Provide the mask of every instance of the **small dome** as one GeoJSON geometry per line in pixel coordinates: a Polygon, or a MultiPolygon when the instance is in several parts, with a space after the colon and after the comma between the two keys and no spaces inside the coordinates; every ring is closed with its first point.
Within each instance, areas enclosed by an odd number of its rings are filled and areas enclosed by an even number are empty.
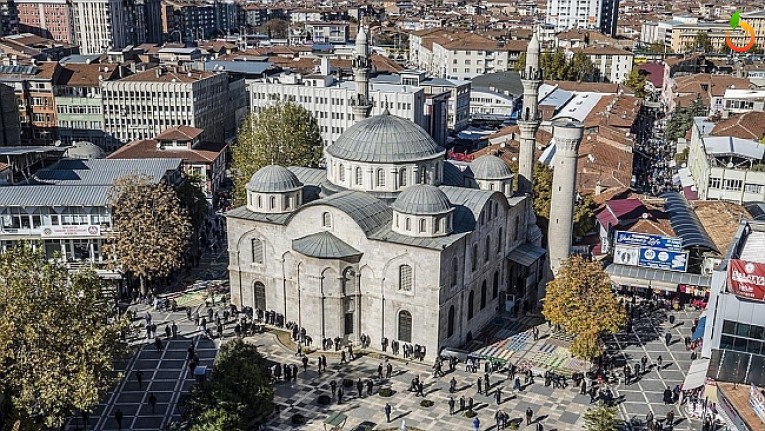
{"type": "Polygon", "coordinates": [[[401,213],[413,215],[432,215],[445,213],[451,211],[451,204],[445,193],[436,186],[423,184],[410,186],[399,195],[392,205],[393,210],[401,213]]]}
{"type": "Polygon", "coordinates": [[[303,184],[299,180],[296,175],[286,168],[278,165],[270,165],[262,168],[255,173],[247,184],[246,189],[251,192],[268,193],[277,193],[293,191],[300,188],[303,184]]]}
{"type": "Polygon", "coordinates": [[[469,165],[475,179],[482,180],[498,180],[510,178],[513,174],[508,165],[501,159],[493,155],[485,155],[473,160],[469,165]]]}
{"type": "Polygon", "coordinates": [[[67,148],[64,154],[64,157],[75,159],[81,159],[85,160],[92,159],[100,159],[104,158],[106,154],[104,150],[92,143],[87,141],[78,141],[73,143],[73,145],[67,148]]]}
{"type": "Polygon", "coordinates": [[[386,111],[382,114],[360,121],[349,128],[339,137],[335,143],[328,146],[326,151],[330,155],[341,160],[371,163],[401,163],[421,161],[433,158],[444,151],[430,136],[423,128],[411,121],[391,114],[386,111]]]}

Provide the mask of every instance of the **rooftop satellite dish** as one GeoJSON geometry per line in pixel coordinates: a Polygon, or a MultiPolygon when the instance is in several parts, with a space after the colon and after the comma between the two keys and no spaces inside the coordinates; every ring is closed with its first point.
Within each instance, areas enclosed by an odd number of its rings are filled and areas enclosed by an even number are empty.
{"type": "Polygon", "coordinates": [[[732,169],[734,166],[735,165],[731,162],[727,162],[729,163],[726,166],[727,168],[732,169]]]}
{"type": "Polygon", "coordinates": [[[506,142],[505,144],[504,142],[500,144],[500,148],[503,148],[503,150],[506,146],[506,142]]]}
{"type": "Polygon", "coordinates": [[[649,214],[647,213],[642,213],[641,218],[645,220],[647,220],[649,218],[649,214]]]}
{"type": "Polygon", "coordinates": [[[54,146],[56,147],[60,147],[62,145],[62,141],[61,140],[57,140],[54,142],[54,146]]]}

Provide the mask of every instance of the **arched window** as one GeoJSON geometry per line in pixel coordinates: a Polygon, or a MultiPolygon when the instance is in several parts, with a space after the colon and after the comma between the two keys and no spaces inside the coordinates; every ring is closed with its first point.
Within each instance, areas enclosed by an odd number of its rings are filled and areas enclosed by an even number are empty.
{"type": "Polygon", "coordinates": [[[252,263],[259,264],[263,264],[263,242],[260,238],[255,238],[251,240],[252,252],[252,263]]]}
{"type": "Polygon", "coordinates": [[[486,281],[484,280],[481,287],[480,305],[480,309],[484,309],[486,305],[486,300],[487,290],[486,281]]]}
{"type": "Polygon", "coordinates": [[[453,287],[457,286],[458,282],[459,270],[459,265],[458,260],[456,257],[452,259],[452,271],[451,286],[453,287]]]}
{"type": "Polygon", "coordinates": [[[398,317],[398,340],[411,343],[412,339],[412,315],[407,311],[400,311],[398,317]]]}
{"type": "Polygon", "coordinates": [[[254,301],[253,308],[260,310],[266,310],[266,293],[264,284],[258,281],[254,285],[254,301]]]}
{"type": "Polygon", "coordinates": [[[270,198],[270,208],[268,209],[276,209],[276,197],[272,196],[270,198]]]}
{"type": "Polygon", "coordinates": [[[447,338],[453,336],[454,332],[454,326],[455,310],[453,304],[449,309],[448,314],[447,334],[447,338]]]}
{"type": "Polygon", "coordinates": [[[492,299],[496,299],[498,295],[499,281],[499,272],[495,271],[493,279],[492,298],[492,299]]]}
{"type": "Polygon", "coordinates": [[[263,208],[262,196],[258,196],[257,199],[257,207],[259,208],[263,208]]]}
{"type": "Polygon", "coordinates": [[[468,311],[467,309],[468,320],[472,319],[474,314],[474,292],[471,290],[468,297],[468,311]]]}
{"type": "Polygon", "coordinates": [[[328,212],[324,212],[323,215],[323,222],[322,220],[323,227],[331,227],[331,214],[328,212]]]}
{"type": "Polygon", "coordinates": [[[441,227],[442,219],[441,217],[438,217],[434,219],[434,232],[436,233],[440,233],[442,229],[441,227]]]}
{"type": "Polygon", "coordinates": [[[492,191],[494,190],[494,185],[495,184],[491,183],[489,185],[489,190],[492,191]]]}
{"type": "Polygon", "coordinates": [[[472,248],[471,263],[471,270],[474,271],[477,269],[478,253],[478,246],[477,244],[473,244],[472,248]]]}
{"type": "Polygon", "coordinates": [[[399,265],[399,290],[406,291],[412,291],[412,266],[406,265],[399,265]]]}
{"type": "Polygon", "coordinates": [[[498,234],[499,232],[497,243],[497,247],[496,249],[497,253],[500,253],[501,251],[503,235],[503,228],[501,227],[500,226],[498,234]]]}
{"type": "Polygon", "coordinates": [[[403,187],[407,186],[407,172],[406,168],[402,168],[399,172],[399,187],[403,187]]]}
{"type": "Polygon", "coordinates": [[[339,181],[345,181],[345,170],[343,164],[339,164],[339,168],[338,166],[339,171],[338,173],[339,181]]]}
{"type": "Polygon", "coordinates": [[[486,239],[485,248],[484,259],[487,263],[489,261],[490,257],[490,239],[488,236],[486,239]]]}
{"type": "Polygon", "coordinates": [[[424,218],[419,220],[419,232],[422,233],[426,232],[426,221],[424,218]]]}
{"type": "Polygon", "coordinates": [[[426,166],[422,165],[424,166],[420,166],[419,173],[419,184],[426,184],[427,176],[427,171],[426,166]]]}
{"type": "Polygon", "coordinates": [[[385,185],[385,173],[383,169],[378,169],[376,173],[377,175],[377,186],[380,187],[384,187],[385,185]]]}
{"type": "Polygon", "coordinates": [[[411,220],[408,216],[405,221],[405,227],[406,231],[410,231],[411,229],[411,220]]]}
{"type": "Polygon", "coordinates": [[[356,167],[355,170],[355,184],[357,185],[361,185],[363,181],[362,174],[362,170],[360,167],[356,167]]]}

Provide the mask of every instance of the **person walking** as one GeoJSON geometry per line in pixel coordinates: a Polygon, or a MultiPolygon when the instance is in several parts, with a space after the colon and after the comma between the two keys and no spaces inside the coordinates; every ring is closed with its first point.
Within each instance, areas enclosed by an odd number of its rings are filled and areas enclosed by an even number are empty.
{"type": "Polygon", "coordinates": [[[164,330],[166,335],[166,339],[169,339],[171,335],[171,330],[168,324],[167,326],[167,323],[164,330]]]}
{"type": "Polygon", "coordinates": [[[377,371],[378,379],[382,380],[383,376],[383,365],[381,362],[378,366],[377,371]]]}
{"type": "Polygon", "coordinates": [[[501,388],[500,390],[499,386],[495,392],[495,398],[498,406],[499,405],[501,404],[502,395],[501,388]]]}
{"type": "Polygon", "coordinates": [[[456,392],[456,386],[457,382],[455,378],[456,377],[452,377],[450,381],[449,393],[452,394],[456,392]]]}
{"type": "Polygon", "coordinates": [[[390,404],[388,403],[386,403],[384,407],[384,411],[386,418],[387,423],[390,423],[391,421],[391,413],[392,409],[390,404]]]}
{"type": "Polygon", "coordinates": [[[342,388],[338,388],[337,391],[337,398],[338,404],[342,404],[343,391],[342,388]]]}
{"type": "Polygon", "coordinates": [[[449,409],[450,413],[450,415],[452,415],[454,414],[455,402],[454,398],[451,396],[450,395],[448,402],[449,409]]]}
{"type": "Polygon", "coordinates": [[[362,396],[363,387],[364,387],[363,383],[359,377],[356,383],[356,386],[359,398],[362,398],[363,394],[362,396]]]}
{"type": "Polygon", "coordinates": [[[479,431],[480,429],[480,421],[478,417],[475,417],[473,421],[473,427],[475,431],[479,431]]]}
{"type": "Polygon", "coordinates": [[[483,388],[482,383],[482,379],[479,377],[477,380],[477,385],[476,383],[477,388],[477,392],[478,394],[482,394],[482,390],[483,388]]]}
{"type": "Polygon", "coordinates": [[[118,426],[118,430],[122,431],[123,417],[123,412],[118,407],[114,415],[116,421],[118,426]]]}
{"type": "Polygon", "coordinates": [[[423,385],[422,381],[419,381],[417,385],[417,391],[416,395],[419,396],[425,397],[424,390],[424,383],[423,385]]]}
{"type": "Polygon", "coordinates": [[[154,414],[157,401],[157,399],[153,392],[151,393],[150,394],[148,400],[152,410],[152,414],[154,414]]]}
{"type": "Polygon", "coordinates": [[[469,398],[468,399],[468,404],[467,402],[468,411],[473,411],[474,403],[474,401],[472,397],[471,397],[469,398]]]}
{"type": "Polygon", "coordinates": [[[671,410],[667,412],[666,417],[666,425],[672,426],[674,425],[674,421],[675,415],[673,410],[671,410]]]}
{"type": "Polygon", "coordinates": [[[522,388],[521,384],[520,379],[519,377],[516,377],[514,381],[514,390],[518,392],[522,392],[522,388]]]}
{"type": "Polygon", "coordinates": [[[155,342],[154,343],[158,353],[162,351],[162,342],[160,338],[155,338],[155,342]]]}
{"type": "Polygon", "coordinates": [[[309,361],[307,356],[304,355],[301,359],[304,370],[304,373],[307,372],[308,364],[309,361]]]}
{"type": "Polygon", "coordinates": [[[658,371],[661,367],[663,362],[663,359],[661,355],[660,354],[657,358],[657,369],[658,371]]]}
{"type": "Polygon", "coordinates": [[[172,321],[171,328],[171,334],[173,339],[177,338],[178,332],[178,328],[175,322],[176,321],[172,321]]]}
{"type": "Polygon", "coordinates": [[[460,409],[458,410],[461,412],[465,410],[466,402],[464,396],[461,396],[459,400],[460,409]]]}
{"type": "Polygon", "coordinates": [[[142,387],[142,378],[143,374],[141,370],[139,369],[134,373],[138,384],[140,390],[142,387]]]}
{"type": "Polygon", "coordinates": [[[392,365],[389,361],[386,366],[386,379],[390,379],[392,375],[393,366],[392,365]]]}
{"type": "Polygon", "coordinates": [[[665,335],[665,345],[668,346],[670,345],[672,338],[672,337],[671,333],[667,332],[665,335]]]}
{"type": "Polygon", "coordinates": [[[528,407],[525,412],[526,419],[527,425],[530,425],[533,417],[533,410],[529,407],[528,407]]]}
{"type": "Polygon", "coordinates": [[[372,394],[373,396],[373,383],[372,379],[367,379],[366,381],[367,391],[367,395],[371,396],[372,394]]]}

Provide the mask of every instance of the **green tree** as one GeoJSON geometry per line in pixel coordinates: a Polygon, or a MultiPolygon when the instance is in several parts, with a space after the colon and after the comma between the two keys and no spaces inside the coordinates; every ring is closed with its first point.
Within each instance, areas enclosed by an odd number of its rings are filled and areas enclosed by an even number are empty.
{"type": "Polygon", "coordinates": [[[572,57],[570,61],[566,64],[565,71],[565,79],[571,81],[591,81],[595,78],[596,72],[596,68],[588,56],[581,52],[577,52],[572,57]]]}
{"type": "Polygon", "coordinates": [[[597,208],[597,206],[590,195],[581,197],[577,201],[574,210],[574,236],[583,237],[592,231],[595,227],[595,220],[594,213],[597,208]]]}
{"type": "Polygon", "coordinates": [[[155,277],[165,277],[182,266],[184,253],[190,241],[192,230],[187,211],[183,206],[176,191],[164,181],[157,183],[147,176],[137,175],[129,175],[117,179],[110,190],[109,203],[114,229],[116,233],[107,245],[107,251],[118,258],[118,266],[139,279],[142,293],[147,293],[146,280],[155,277]]]}
{"type": "Polygon", "coordinates": [[[703,105],[701,98],[696,98],[689,107],[676,107],[667,121],[664,131],[664,135],[665,139],[672,142],[676,142],[680,138],[684,137],[687,131],[689,130],[693,123],[693,118],[699,116],[704,116],[707,111],[707,107],[703,105]]]}
{"type": "Polygon", "coordinates": [[[545,79],[556,80],[566,80],[568,73],[567,71],[568,65],[564,51],[559,48],[555,50],[556,51],[543,53],[540,59],[540,67],[542,68],[545,79]]]}
{"type": "Polygon", "coordinates": [[[35,250],[25,242],[0,254],[0,394],[0,398],[10,405],[10,424],[25,429],[60,428],[66,418],[95,406],[115,380],[113,364],[124,353],[123,346],[118,341],[118,333],[127,328],[127,320],[117,318],[113,313],[111,303],[102,296],[103,281],[91,271],[79,271],[71,274],[61,261],[47,259],[40,246],[35,250]]]}
{"type": "Polygon", "coordinates": [[[710,38],[708,33],[704,31],[700,31],[695,34],[694,40],[694,48],[703,52],[713,52],[713,46],[710,38]]]}
{"type": "Polygon", "coordinates": [[[203,188],[202,180],[196,176],[188,176],[186,179],[177,189],[178,196],[181,204],[188,214],[193,232],[198,232],[202,227],[210,211],[210,206],[206,198],[203,188]]]}
{"type": "Polygon", "coordinates": [[[617,408],[603,405],[596,406],[598,407],[588,409],[584,414],[584,418],[587,431],[616,431],[618,423],[617,416],[617,408]]]}
{"type": "Polygon", "coordinates": [[[256,418],[266,416],[273,409],[273,390],[267,375],[267,362],[258,352],[256,346],[245,343],[240,339],[235,339],[223,345],[218,356],[215,375],[212,380],[202,383],[194,387],[186,407],[186,414],[191,424],[191,431],[204,431],[236,429],[246,429],[248,424],[256,418]]]}
{"type": "Polygon", "coordinates": [[[633,68],[624,84],[635,92],[635,96],[640,98],[644,98],[647,94],[646,88],[647,80],[646,73],[637,68],[633,68]]]}
{"type": "Polygon", "coordinates": [[[602,354],[604,346],[600,336],[605,333],[614,333],[626,323],[626,314],[611,289],[611,282],[600,263],[575,255],[564,262],[555,278],[548,283],[542,314],[550,323],[560,326],[563,331],[574,336],[571,351],[573,355],[579,358],[590,360],[602,354]]]}
{"type": "Polygon", "coordinates": [[[234,195],[235,205],[243,205],[246,201],[246,184],[254,173],[262,167],[272,164],[295,166],[318,167],[322,157],[323,142],[318,124],[312,114],[303,107],[292,102],[275,101],[272,105],[263,108],[256,114],[250,114],[241,128],[237,138],[237,142],[233,147],[234,195]]]}
{"type": "Polygon", "coordinates": [[[663,44],[659,42],[654,42],[649,45],[649,46],[645,48],[645,52],[650,53],[658,54],[663,53],[670,53],[672,52],[670,48],[663,44]]]}
{"type": "MultiPolygon", "coordinates": [[[[545,233],[548,225],[550,210],[550,205],[552,194],[553,170],[543,163],[536,162],[534,169],[533,201],[532,203],[537,219],[537,224],[545,233]]],[[[577,200],[574,210],[574,234],[577,236],[583,236],[591,231],[594,227],[594,213],[596,206],[591,197],[586,196],[577,200]]]]}

